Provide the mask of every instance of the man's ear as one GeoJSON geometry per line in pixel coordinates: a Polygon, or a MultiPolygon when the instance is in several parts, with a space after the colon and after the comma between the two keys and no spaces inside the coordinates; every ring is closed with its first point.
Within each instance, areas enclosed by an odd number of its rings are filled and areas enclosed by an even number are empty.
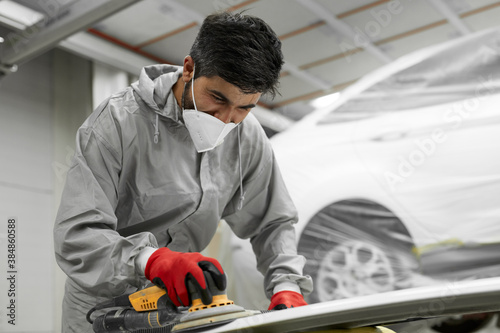
{"type": "Polygon", "coordinates": [[[183,68],[183,72],[182,77],[184,82],[186,83],[190,81],[194,74],[194,61],[192,57],[188,55],[184,59],[183,68]]]}

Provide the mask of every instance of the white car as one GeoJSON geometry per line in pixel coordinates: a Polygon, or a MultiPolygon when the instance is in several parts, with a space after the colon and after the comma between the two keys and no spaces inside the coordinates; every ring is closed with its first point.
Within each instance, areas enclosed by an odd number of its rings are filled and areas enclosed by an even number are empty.
{"type": "Polygon", "coordinates": [[[299,252],[307,258],[305,272],[314,278],[315,289],[308,302],[317,302],[382,292],[432,283],[436,279],[474,279],[490,276],[500,276],[500,29],[485,31],[410,54],[370,74],[346,90],[335,104],[303,119],[290,129],[271,138],[284,179],[300,214],[297,229],[299,252]]]}

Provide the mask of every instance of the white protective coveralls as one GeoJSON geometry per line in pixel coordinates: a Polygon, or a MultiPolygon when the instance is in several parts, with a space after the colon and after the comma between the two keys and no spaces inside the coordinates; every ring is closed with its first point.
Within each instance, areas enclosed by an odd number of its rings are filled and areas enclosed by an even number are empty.
{"type": "Polygon", "coordinates": [[[54,230],[56,260],[68,277],[63,304],[63,332],[92,332],[91,325],[86,322],[85,315],[90,308],[107,299],[142,288],[149,282],[142,271],[136,269],[135,258],[144,247],[167,247],[174,251],[189,252],[203,250],[209,243],[222,217],[239,238],[250,238],[258,262],[257,269],[265,275],[265,292],[268,297],[272,296],[275,287],[292,284],[306,294],[312,290],[312,280],[302,275],[305,259],[297,254],[293,224],[297,221],[296,211],[283,182],[269,142],[261,126],[252,114],[227,136],[222,144],[211,151],[198,154],[183,122],[182,113],[171,89],[182,73],[182,68],[168,65],[146,66],[141,72],[139,80],[126,89],[110,97],[98,107],[78,130],[76,152],[69,170],[54,230]],[[240,195],[240,166],[241,162],[243,187],[246,192],[242,207],[238,210],[240,195]]]}

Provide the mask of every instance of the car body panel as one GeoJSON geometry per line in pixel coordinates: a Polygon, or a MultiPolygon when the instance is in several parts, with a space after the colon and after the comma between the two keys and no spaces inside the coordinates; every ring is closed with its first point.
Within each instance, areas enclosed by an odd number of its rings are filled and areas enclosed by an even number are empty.
{"type": "Polygon", "coordinates": [[[500,278],[491,278],[478,281],[465,281],[390,292],[384,293],[384,297],[377,295],[370,295],[348,299],[331,301],[278,311],[273,311],[266,313],[237,319],[230,323],[216,328],[206,330],[207,333],[226,332],[295,332],[314,331],[330,329],[345,329],[384,324],[471,313],[500,311],[500,304],[498,300],[500,296],[500,278]]]}

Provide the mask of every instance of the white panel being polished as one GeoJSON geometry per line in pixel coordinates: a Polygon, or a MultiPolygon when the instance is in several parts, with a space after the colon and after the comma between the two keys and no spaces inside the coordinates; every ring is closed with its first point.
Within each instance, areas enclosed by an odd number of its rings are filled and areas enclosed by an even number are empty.
{"type": "Polygon", "coordinates": [[[300,332],[307,329],[349,328],[381,324],[419,318],[426,318],[471,313],[491,312],[500,310],[500,277],[461,282],[451,282],[425,287],[408,289],[347,299],[338,300],[320,303],[238,319],[220,327],[205,331],[206,333],[237,332],[243,330],[247,332],[300,332]]]}

